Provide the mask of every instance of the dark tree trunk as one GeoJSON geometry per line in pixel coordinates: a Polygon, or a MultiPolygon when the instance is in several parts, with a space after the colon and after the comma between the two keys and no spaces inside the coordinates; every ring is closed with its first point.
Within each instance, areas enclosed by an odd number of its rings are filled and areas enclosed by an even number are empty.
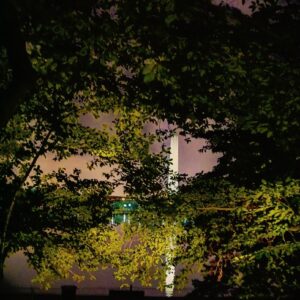
{"type": "Polygon", "coordinates": [[[0,128],[4,127],[16,110],[19,104],[25,101],[26,95],[32,90],[35,80],[36,75],[33,69],[26,50],[25,42],[21,33],[17,15],[17,11],[10,0],[0,0],[0,46],[4,46],[7,52],[7,56],[10,68],[12,69],[13,77],[6,90],[0,92],[0,128]]]}
{"type": "Polygon", "coordinates": [[[0,283],[2,283],[4,279],[4,263],[5,259],[1,254],[0,261],[0,283]]]}

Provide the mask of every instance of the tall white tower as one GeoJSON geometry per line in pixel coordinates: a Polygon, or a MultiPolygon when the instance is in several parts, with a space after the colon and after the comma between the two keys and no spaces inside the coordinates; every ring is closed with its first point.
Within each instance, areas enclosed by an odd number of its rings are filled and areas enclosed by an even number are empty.
{"type": "MultiPolygon", "coordinates": [[[[169,188],[174,191],[174,192],[178,190],[178,181],[172,179],[172,174],[174,175],[178,173],[179,171],[179,142],[178,133],[176,132],[174,136],[171,137],[170,144],[170,156],[171,162],[169,180],[169,188]]],[[[166,255],[166,261],[168,269],[166,272],[166,280],[165,282],[166,286],[165,290],[165,294],[168,298],[173,296],[174,288],[175,270],[175,266],[171,264],[172,257],[172,253],[174,249],[175,245],[174,246],[175,241],[173,236],[171,236],[170,239],[169,244],[168,251],[166,255]]]]}

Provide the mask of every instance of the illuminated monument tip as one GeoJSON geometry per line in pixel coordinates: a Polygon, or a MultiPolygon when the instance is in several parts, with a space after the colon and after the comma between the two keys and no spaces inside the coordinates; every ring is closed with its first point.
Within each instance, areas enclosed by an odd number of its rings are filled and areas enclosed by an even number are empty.
{"type": "Polygon", "coordinates": [[[177,174],[179,171],[179,140],[177,132],[175,135],[171,137],[170,144],[170,159],[172,164],[170,166],[169,185],[170,189],[174,191],[177,191],[178,187],[178,181],[177,181],[173,179],[172,181],[172,174],[177,174]]]}

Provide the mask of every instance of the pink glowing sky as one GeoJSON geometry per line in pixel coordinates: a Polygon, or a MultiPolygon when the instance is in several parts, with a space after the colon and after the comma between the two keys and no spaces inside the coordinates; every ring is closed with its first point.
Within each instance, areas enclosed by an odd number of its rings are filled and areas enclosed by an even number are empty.
{"type": "MultiPolygon", "coordinates": [[[[201,139],[192,139],[190,143],[186,142],[183,136],[179,136],[179,173],[184,173],[192,176],[201,171],[207,172],[211,170],[213,166],[217,163],[218,156],[210,152],[200,153],[199,149],[205,145],[205,140],[201,139]]],[[[51,155],[47,155],[46,157],[39,160],[40,165],[45,172],[50,172],[59,168],[64,168],[70,173],[74,168],[78,168],[82,170],[82,176],[86,178],[102,178],[102,173],[110,171],[108,167],[105,167],[101,169],[89,170],[86,166],[90,158],[89,156],[74,156],[68,159],[58,162],[53,160],[51,155]]],[[[92,115],[86,115],[81,119],[84,125],[100,129],[103,124],[111,124],[114,118],[112,114],[103,114],[99,119],[95,119],[92,115]]],[[[122,188],[121,187],[114,191],[115,196],[122,194],[122,188]]],[[[159,128],[166,127],[166,123],[162,121],[159,128]]],[[[154,145],[153,150],[158,150],[159,145],[154,145]]],[[[153,126],[148,126],[148,130],[153,130],[153,126]]],[[[165,143],[168,147],[169,140],[165,143]]]]}
{"type": "MultiPolygon", "coordinates": [[[[251,13],[251,9],[250,11],[249,5],[250,5],[252,0],[245,0],[245,4],[242,4],[242,0],[224,0],[223,2],[227,3],[230,6],[237,8],[243,12],[245,14],[246,14],[250,15],[251,13]]],[[[212,3],[217,4],[221,3],[223,1],[221,0],[212,0],[212,3]]]]}

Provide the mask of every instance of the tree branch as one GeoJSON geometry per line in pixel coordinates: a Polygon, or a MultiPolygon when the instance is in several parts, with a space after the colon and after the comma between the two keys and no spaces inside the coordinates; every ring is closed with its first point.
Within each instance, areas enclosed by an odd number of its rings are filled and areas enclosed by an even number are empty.
{"type": "Polygon", "coordinates": [[[2,235],[0,242],[0,261],[5,259],[5,246],[8,228],[11,220],[12,213],[18,197],[19,195],[20,190],[26,181],[28,177],[33,169],[38,159],[42,154],[45,149],[45,146],[52,132],[50,129],[46,136],[43,140],[40,149],[38,150],[29,167],[21,179],[16,189],[11,201],[6,217],[3,230],[2,235]]]}
{"type": "Polygon", "coordinates": [[[212,206],[211,207],[207,207],[199,208],[196,210],[205,211],[232,211],[237,209],[235,208],[220,207],[216,207],[212,206]]]}

